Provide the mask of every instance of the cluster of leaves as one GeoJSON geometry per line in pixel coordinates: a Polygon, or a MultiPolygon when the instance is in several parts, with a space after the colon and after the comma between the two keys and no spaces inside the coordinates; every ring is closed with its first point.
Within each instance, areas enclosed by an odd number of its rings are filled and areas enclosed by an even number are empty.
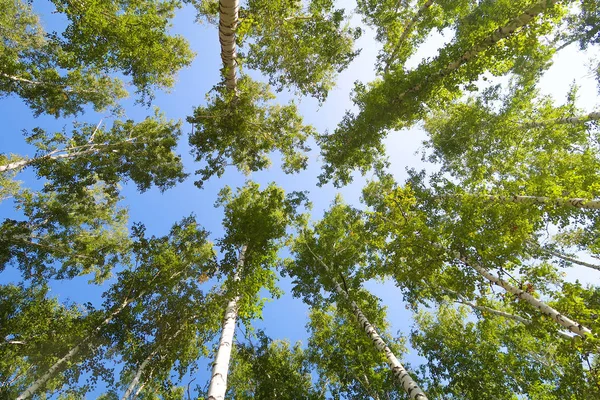
{"type": "Polygon", "coordinates": [[[357,114],[348,111],[333,134],[321,138],[321,145],[326,164],[320,178],[322,184],[332,179],[336,185],[350,183],[352,169],[359,168],[363,173],[379,163],[383,149],[382,141],[389,130],[395,130],[410,126],[425,115],[429,107],[438,108],[461,95],[464,88],[468,88],[487,72],[499,76],[512,72],[530,78],[546,67],[554,50],[542,42],[543,36],[551,33],[564,14],[563,7],[555,3],[504,2],[483,2],[458,21],[455,27],[455,36],[451,43],[442,48],[433,60],[424,60],[415,69],[408,71],[401,66],[368,85],[357,83],[353,101],[359,110],[357,114]]]}
{"type": "Polygon", "coordinates": [[[23,1],[3,0],[1,6],[4,11],[0,24],[3,40],[0,56],[0,94],[5,95],[16,94],[32,108],[36,115],[46,113],[56,116],[72,115],[82,112],[85,104],[91,103],[97,111],[117,104],[118,100],[126,95],[122,81],[109,75],[117,71],[130,76],[142,98],[152,98],[153,88],[168,88],[174,84],[173,76],[176,71],[190,64],[193,54],[183,37],[169,35],[168,30],[175,11],[182,4],[178,1],[135,1],[119,2],[76,0],[54,1],[57,11],[65,15],[68,23],[61,36],[57,33],[45,34],[30,5],[23,1]]]}
{"type": "Polygon", "coordinates": [[[190,133],[189,142],[197,161],[206,162],[207,166],[195,173],[201,174],[201,179],[195,182],[197,186],[202,187],[203,183],[214,175],[221,177],[228,165],[233,165],[246,174],[266,168],[270,165],[269,153],[278,149],[283,155],[283,170],[287,173],[298,172],[306,167],[308,159],[305,153],[310,150],[305,143],[314,133],[314,129],[308,125],[304,125],[294,103],[285,106],[275,105],[271,103],[275,96],[269,91],[269,86],[252,80],[247,75],[238,80],[236,91],[227,90],[225,83],[217,85],[207,97],[208,105],[197,107],[187,121],[194,124],[195,132],[190,133]]]}

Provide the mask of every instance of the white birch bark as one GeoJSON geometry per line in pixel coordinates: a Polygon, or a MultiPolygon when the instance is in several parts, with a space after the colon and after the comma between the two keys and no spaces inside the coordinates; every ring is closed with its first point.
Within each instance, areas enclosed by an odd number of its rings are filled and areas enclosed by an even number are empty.
{"type": "Polygon", "coordinates": [[[545,250],[542,250],[553,256],[564,260],[575,264],[583,266],[600,271],[600,265],[585,262],[580,260],[555,251],[543,249],[545,250]]]}
{"type": "Polygon", "coordinates": [[[87,336],[60,359],[53,364],[42,376],[35,381],[23,392],[15,400],[23,400],[29,398],[41,388],[48,380],[52,378],[59,369],[76,355],[77,355],[82,348],[87,345],[90,340],[103,329],[104,325],[105,326],[130,303],[134,300],[132,299],[126,299],[117,309],[110,313],[108,317],[103,320],[101,324],[97,326],[91,334],[87,336]]]}
{"type": "Polygon", "coordinates": [[[580,336],[584,337],[588,334],[592,334],[592,331],[588,328],[562,315],[556,310],[543,302],[537,299],[525,291],[511,285],[507,282],[495,276],[477,264],[468,262],[463,258],[460,260],[466,265],[472,268],[491,282],[503,288],[507,291],[513,294],[519,298],[527,302],[544,314],[545,314],[551,318],[556,322],[570,331],[580,336]]]}
{"type": "Polygon", "coordinates": [[[125,400],[129,398],[138,384],[141,378],[141,376],[144,370],[149,363],[156,354],[160,348],[156,348],[153,352],[151,352],[149,356],[145,358],[138,368],[135,375],[130,384],[123,395],[122,400],[125,400]]]}
{"type": "Polygon", "coordinates": [[[583,123],[600,119],[600,111],[596,111],[586,115],[577,117],[567,117],[548,120],[536,122],[528,122],[523,124],[522,126],[528,128],[535,128],[558,124],[576,124],[583,123]]]}
{"type": "Polygon", "coordinates": [[[393,353],[371,324],[355,302],[350,299],[346,291],[340,285],[336,280],[334,282],[337,293],[345,298],[349,301],[361,327],[377,349],[385,354],[387,360],[396,380],[404,389],[411,399],[416,400],[427,400],[425,393],[419,387],[393,353]]]}
{"type": "MultiPolygon", "coordinates": [[[[236,296],[228,302],[223,321],[223,324],[217,352],[212,370],[210,383],[207,395],[207,400],[224,400],[227,387],[227,377],[235,330],[235,326],[237,317],[237,304],[240,296],[236,296]]],[[[241,250],[233,280],[237,283],[240,279],[240,274],[244,264],[245,253],[248,246],[244,245],[241,250]]]]}
{"type": "Polygon", "coordinates": [[[386,63],[384,70],[385,74],[388,70],[391,63],[393,63],[397,53],[404,43],[413,29],[415,25],[426,11],[433,5],[434,1],[432,0],[427,0],[419,9],[415,15],[404,25],[403,31],[390,57],[386,63]]]}
{"type": "MultiPolygon", "coordinates": [[[[531,22],[537,16],[543,12],[549,7],[556,3],[556,0],[541,0],[514,19],[508,22],[505,26],[498,28],[492,33],[478,44],[474,46],[463,54],[460,58],[449,64],[438,72],[424,78],[425,83],[431,79],[440,78],[448,75],[479,54],[497,43],[501,40],[509,36],[517,30],[531,22]]],[[[423,86],[423,83],[419,83],[412,88],[398,95],[396,99],[400,100],[409,93],[417,91],[423,86]]]]}
{"type": "MultiPolygon", "coordinates": [[[[396,380],[403,388],[412,400],[427,400],[425,393],[419,387],[393,353],[371,324],[355,302],[351,300],[348,294],[340,285],[337,281],[332,279],[337,293],[349,302],[356,316],[361,327],[377,349],[385,354],[386,358],[396,380]]],[[[328,275],[332,274],[331,269],[310,248],[306,242],[306,246],[314,257],[319,261],[326,271],[328,275]]]]}
{"type": "Polygon", "coordinates": [[[230,90],[235,90],[237,85],[236,70],[236,61],[237,55],[235,39],[235,33],[238,23],[239,0],[219,0],[219,39],[221,47],[221,57],[225,73],[226,87],[230,90]]]}

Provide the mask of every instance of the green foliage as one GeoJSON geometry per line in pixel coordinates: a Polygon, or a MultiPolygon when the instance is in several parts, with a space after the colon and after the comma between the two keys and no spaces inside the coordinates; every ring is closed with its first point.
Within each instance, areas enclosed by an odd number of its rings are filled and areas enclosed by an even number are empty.
{"type": "Polygon", "coordinates": [[[240,10],[241,22],[237,39],[242,44],[247,35],[249,42],[245,62],[249,68],[257,69],[269,77],[270,83],[277,86],[279,91],[294,86],[302,95],[310,95],[324,101],[330,89],[334,86],[336,74],[344,70],[359,53],[353,49],[354,40],[358,39],[361,33],[360,28],[349,28],[344,9],[334,9],[334,0],[312,0],[307,2],[283,0],[270,1],[262,0],[249,0],[247,6],[240,10]]]}
{"type": "Polygon", "coordinates": [[[243,318],[253,318],[259,316],[263,304],[258,298],[260,290],[264,288],[268,289],[272,295],[277,297],[281,294],[276,285],[276,276],[274,270],[279,261],[278,252],[289,237],[288,228],[302,220],[303,216],[298,213],[300,207],[309,205],[304,193],[294,192],[286,195],[282,189],[272,183],[262,191],[257,183],[247,182],[245,186],[238,189],[234,197],[230,188],[226,187],[220,192],[217,204],[224,207],[225,215],[223,223],[226,235],[217,241],[223,255],[219,270],[229,276],[225,287],[233,293],[241,296],[238,315],[243,318]],[[244,262],[240,269],[236,268],[242,253],[244,262]],[[234,277],[239,276],[239,283],[234,277]]]}
{"type": "Polygon", "coordinates": [[[76,193],[40,193],[25,191],[15,197],[17,210],[22,210],[24,218],[20,220],[6,218],[0,226],[0,240],[2,250],[0,254],[0,265],[3,270],[7,264],[14,264],[22,273],[24,279],[36,282],[42,282],[48,279],[62,279],[94,273],[94,281],[99,283],[111,276],[112,269],[119,263],[127,263],[127,250],[129,246],[125,226],[127,219],[126,211],[117,206],[118,198],[106,196],[102,185],[80,190],[76,193]]]}
{"type": "Polygon", "coordinates": [[[314,305],[320,304],[324,301],[321,289],[325,289],[328,293],[335,293],[334,280],[340,284],[343,280],[346,287],[354,289],[360,287],[363,277],[361,267],[365,266],[369,260],[368,247],[369,242],[365,230],[363,215],[357,210],[343,203],[339,195],[323,218],[315,224],[313,229],[304,228],[292,244],[293,260],[287,260],[284,267],[284,272],[292,277],[294,286],[293,291],[294,295],[303,299],[307,304],[314,305]],[[330,269],[331,274],[327,273],[323,263],[330,269]]]}
{"type": "Polygon", "coordinates": [[[288,400],[309,400],[324,399],[323,395],[318,393],[313,386],[311,376],[311,370],[306,353],[299,342],[292,346],[286,341],[273,340],[267,337],[263,332],[259,332],[258,337],[259,343],[255,345],[249,344],[236,346],[232,359],[231,372],[228,378],[228,398],[233,398],[241,400],[270,398],[288,400]]]}
{"type": "Polygon", "coordinates": [[[118,100],[126,95],[121,79],[109,77],[109,73],[120,72],[130,77],[142,100],[151,99],[154,88],[163,88],[172,86],[174,82],[173,76],[179,69],[190,64],[193,55],[186,41],[181,36],[170,36],[167,31],[175,9],[180,6],[180,1],[165,1],[145,0],[122,2],[75,0],[54,0],[57,11],[64,14],[69,23],[63,33],[45,34],[31,7],[20,0],[2,0],[1,7],[5,12],[0,20],[3,41],[0,51],[0,95],[15,94],[23,99],[33,110],[36,115],[47,113],[56,117],[81,113],[84,105],[91,103],[97,111],[115,105],[118,100]]]}
{"type": "Polygon", "coordinates": [[[333,134],[321,137],[320,143],[326,163],[320,178],[321,185],[332,179],[335,185],[350,183],[352,170],[357,168],[364,173],[373,166],[381,163],[382,143],[388,131],[411,126],[425,115],[428,107],[441,108],[448,102],[460,96],[464,87],[476,82],[486,71],[498,77],[511,72],[527,76],[535,76],[547,65],[553,50],[542,42],[541,38],[553,31],[563,13],[562,8],[554,3],[540,3],[503,1],[499,2],[483,2],[455,25],[456,35],[451,43],[441,49],[433,61],[425,60],[414,70],[406,71],[400,66],[368,86],[358,83],[355,89],[354,102],[359,110],[356,114],[348,111],[333,134]],[[521,24],[523,13],[537,17],[527,22],[522,29],[512,27],[521,24]]]}
{"type": "Polygon", "coordinates": [[[473,321],[466,318],[467,314],[464,308],[455,309],[445,304],[437,310],[435,317],[425,311],[418,314],[411,340],[421,355],[429,360],[421,369],[429,385],[427,391],[431,398],[456,399],[471,399],[488,398],[512,400],[523,397],[534,399],[569,399],[598,396],[598,389],[593,382],[593,372],[582,365],[584,358],[570,347],[568,343],[561,343],[541,332],[532,335],[524,325],[499,318],[486,318],[473,321]]]}
{"type": "Polygon", "coordinates": [[[26,138],[27,142],[34,145],[37,149],[36,155],[22,167],[33,166],[36,170],[37,176],[48,180],[47,189],[77,191],[101,181],[109,188],[111,192],[116,192],[119,183],[131,179],[142,193],[154,185],[163,191],[184,180],[187,175],[183,171],[181,157],[175,153],[181,125],[179,122],[166,120],[157,110],[155,115],[137,123],[131,120],[114,122],[110,130],[106,130],[91,124],[76,125],[74,130],[69,134],[63,131],[51,134],[40,128],[35,128],[26,138]]]}
{"type": "Polygon", "coordinates": [[[230,91],[222,84],[216,86],[207,98],[209,104],[205,107],[201,106],[196,108],[193,116],[187,120],[195,125],[195,130],[188,139],[197,162],[206,162],[207,166],[197,171],[202,177],[195,185],[202,187],[203,183],[214,175],[221,177],[227,165],[233,165],[246,174],[266,168],[270,165],[268,154],[278,149],[283,155],[283,168],[286,173],[296,172],[306,168],[308,158],[304,153],[310,150],[305,144],[306,140],[315,134],[312,126],[304,125],[294,103],[284,106],[270,104],[274,97],[268,86],[252,80],[246,75],[238,80],[235,92],[230,91]]]}
{"type": "MultiPolygon", "coordinates": [[[[405,394],[395,386],[391,370],[387,366],[385,356],[377,350],[358,324],[355,317],[347,312],[346,308],[330,306],[324,309],[312,308],[310,315],[310,320],[307,327],[310,334],[307,353],[309,361],[315,365],[319,380],[318,385],[334,399],[358,398],[367,399],[405,399],[405,394]]],[[[395,355],[400,356],[404,349],[402,339],[395,339],[384,333],[388,326],[385,320],[385,309],[380,307],[372,296],[366,296],[367,301],[359,301],[359,307],[382,336],[395,355]]]]}
{"type": "MultiPolygon", "coordinates": [[[[0,336],[3,340],[0,344],[0,398],[16,398],[25,387],[31,382],[34,370],[46,370],[56,359],[61,354],[67,352],[77,338],[86,328],[84,314],[75,306],[66,306],[62,304],[55,298],[48,297],[48,288],[44,286],[40,287],[25,287],[21,285],[2,285],[0,289],[0,336]]],[[[61,387],[60,380],[53,380],[46,387],[48,394],[61,387]]],[[[76,376],[72,374],[71,379],[76,376]]]]}

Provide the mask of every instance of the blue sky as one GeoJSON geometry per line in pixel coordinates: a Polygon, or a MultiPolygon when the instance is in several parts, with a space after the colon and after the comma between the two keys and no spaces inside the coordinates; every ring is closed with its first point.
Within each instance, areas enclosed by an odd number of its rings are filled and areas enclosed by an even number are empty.
{"type": "MultiPolygon", "coordinates": [[[[223,234],[221,226],[222,211],[213,207],[218,192],[225,184],[235,188],[241,186],[247,178],[230,167],[221,179],[211,179],[201,191],[193,185],[194,176],[163,194],[153,189],[140,195],[131,184],[123,188],[124,205],[129,207],[130,222],[144,222],[150,234],[166,234],[173,223],[194,212],[203,226],[211,232],[211,238],[216,239],[223,234]]],[[[188,7],[179,11],[175,20],[173,31],[186,37],[197,55],[192,66],[179,72],[176,86],[168,93],[158,93],[153,105],[161,109],[168,118],[183,120],[192,113],[193,107],[205,103],[205,95],[220,79],[219,70],[221,66],[217,26],[195,23],[195,10],[188,7]]],[[[355,80],[367,82],[374,78],[373,64],[379,47],[368,31],[356,44],[363,49],[360,57],[339,76],[338,84],[321,108],[314,99],[297,100],[306,122],[314,125],[320,133],[334,129],[346,109],[352,108],[349,96],[355,80]]],[[[353,184],[338,190],[329,185],[319,188],[316,184],[320,168],[319,150],[313,142],[308,170],[296,175],[284,175],[278,167],[278,156],[274,155],[273,166],[270,170],[252,174],[250,178],[262,184],[275,181],[287,191],[308,190],[314,206],[313,215],[318,218],[339,192],[347,202],[357,206],[364,179],[358,176],[353,184]]],[[[39,126],[49,130],[60,130],[69,122],[46,116],[34,118],[30,110],[17,98],[11,97],[1,99],[0,115],[4,131],[0,138],[0,152],[31,155],[34,150],[23,142],[21,130],[39,126]]],[[[584,85],[580,92],[581,106],[590,111],[598,108],[595,85],[589,75],[584,58],[571,46],[560,55],[541,85],[544,91],[562,101],[571,82],[576,80],[584,85]]],[[[292,342],[306,339],[305,329],[307,310],[301,300],[290,298],[288,281],[283,280],[280,285],[289,294],[265,306],[263,321],[257,321],[256,326],[266,329],[269,336],[280,339],[287,338],[292,342]]],[[[385,142],[391,162],[391,170],[401,182],[407,167],[425,168],[419,154],[415,155],[425,137],[424,132],[417,127],[407,131],[392,133],[385,142]]],[[[407,334],[412,323],[410,315],[404,308],[399,290],[391,282],[383,283],[369,282],[366,286],[387,305],[393,335],[399,330],[407,334]]],[[[111,281],[99,286],[88,285],[86,276],[67,282],[55,282],[52,287],[53,295],[78,302],[89,301],[96,302],[111,281]]],[[[39,12],[47,30],[59,29],[60,17],[52,13],[53,6],[51,2],[35,0],[34,7],[39,12]]],[[[188,172],[193,174],[196,166],[189,152],[186,137],[192,127],[184,121],[181,141],[178,148],[188,172]]],[[[415,66],[422,57],[432,56],[445,39],[443,35],[434,35],[411,61],[415,66]]],[[[138,106],[130,99],[123,103],[128,118],[140,120],[152,114],[152,110],[138,106]]],[[[103,118],[111,125],[105,114],[90,111],[78,117],[79,121],[96,124],[103,118]]],[[[596,281],[600,276],[595,271],[575,272],[577,278],[596,281]]],[[[0,217],[7,217],[13,214],[9,200],[0,205],[0,217]]],[[[209,372],[201,367],[195,383],[203,386],[208,380],[209,372]]],[[[26,172],[19,176],[27,186],[40,185],[26,172]]],[[[7,271],[0,276],[0,284],[16,278],[12,271],[7,271]]],[[[403,358],[415,365],[420,359],[413,353],[403,358]]],[[[289,94],[281,93],[279,101],[286,102],[291,98],[289,94]]]]}

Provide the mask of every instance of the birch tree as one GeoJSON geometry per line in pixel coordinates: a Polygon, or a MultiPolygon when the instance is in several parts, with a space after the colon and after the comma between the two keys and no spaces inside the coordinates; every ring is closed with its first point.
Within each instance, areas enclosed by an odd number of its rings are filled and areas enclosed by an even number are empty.
{"type": "Polygon", "coordinates": [[[584,367],[586,357],[568,347],[556,342],[541,331],[534,334],[520,323],[500,318],[486,318],[473,321],[468,319],[464,308],[455,309],[443,303],[435,312],[421,312],[417,315],[415,326],[411,335],[411,341],[419,353],[428,360],[422,369],[428,383],[428,391],[442,398],[457,398],[474,399],[484,397],[503,399],[513,399],[518,397],[558,399],[573,396],[596,396],[598,389],[594,383],[594,371],[584,367]]]}
{"type": "Polygon", "coordinates": [[[99,181],[111,187],[112,191],[116,191],[117,184],[129,180],[133,181],[141,192],[145,191],[155,184],[160,190],[165,190],[186,178],[180,156],[174,152],[180,132],[181,124],[175,121],[170,121],[157,111],[155,115],[137,123],[133,120],[115,121],[110,129],[102,127],[102,123],[75,125],[71,132],[60,132],[50,133],[41,128],[36,128],[26,136],[27,143],[36,147],[36,153],[33,157],[1,158],[0,173],[17,173],[27,168],[33,168],[39,178],[47,179],[50,187],[74,191],[78,188],[90,186],[99,181]]]}
{"type": "Polygon", "coordinates": [[[225,84],[230,91],[236,88],[237,81],[235,76],[240,65],[244,65],[252,69],[257,69],[269,78],[269,82],[279,90],[292,89],[303,95],[309,95],[323,101],[335,83],[336,75],[347,67],[359,52],[354,49],[354,42],[361,34],[360,28],[350,28],[349,17],[344,9],[336,9],[332,0],[290,1],[275,1],[251,0],[247,2],[230,1],[224,2],[202,1],[195,2],[200,18],[210,21],[219,21],[219,34],[225,84]]]}
{"type": "Polygon", "coordinates": [[[27,373],[27,380],[12,383],[20,392],[18,399],[26,399],[45,389],[48,382],[59,382],[56,387],[59,388],[73,378],[73,374],[69,371],[72,366],[75,368],[89,356],[103,350],[108,342],[106,335],[112,330],[127,329],[135,310],[143,309],[151,300],[161,296],[172,296],[173,289],[191,279],[195,283],[198,275],[214,273],[216,266],[212,246],[206,242],[206,232],[199,228],[193,219],[189,218],[175,225],[168,236],[145,238],[144,229],[140,224],[134,230],[135,241],[131,249],[140,265],[137,269],[126,269],[119,273],[117,281],[102,295],[105,299],[104,309],[91,313],[87,319],[87,331],[81,332],[75,343],[65,352],[60,348],[55,348],[52,355],[45,358],[45,364],[32,366],[27,373]]]}
{"type": "Polygon", "coordinates": [[[426,396],[396,357],[390,348],[367,318],[350,293],[361,293],[360,286],[363,275],[359,271],[359,266],[363,266],[376,252],[368,248],[363,218],[360,212],[342,204],[339,196],[323,218],[315,227],[314,231],[305,231],[294,245],[295,260],[288,263],[286,269],[294,279],[294,294],[303,295],[306,302],[315,305],[333,301],[343,304],[354,316],[371,344],[387,362],[397,384],[413,399],[426,399],[426,396]],[[326,299],[319,292],[321,288],[333,294],[326,299]]]}
{"type": "Polygon", "coordinates": [[[364,173],[374,165],[380,164],[383,151],[382,141],[389,131],[411,126],[424,117],[428,106],[437,107],[460,96],[464,87],[475,81],[487,71],[497,76],[513,72],[527,76],[536,76],[550,58],[553,50],[541,41],[542,35],[552,33],[562,16],[562,5],[558,2],[541,2],[509,3],[483,2],[463,17],[455,27],[456,34],[452,42],[440,50],[437,56],[432,61],[424,60],[415,70],[405,71],[402,67],[369,84],[358,83],[355,87],[353,100],[358,109],[357,113],[347,112],[333,134],[321,138],[322,152],[326,162],[320,177],[321,184],[331,180],[337,185],[349,183],[351,179],[351,171],[357,169],[364,173]]]}
{"type": "Polygon", "coordinates": [[[273,296],[277,296],[279,292],[276,286],[276,279],[273,269],[278,261],[277,252],[287,238],[286,227],[300,219],[297,210],[306,199],[303,193],[292,193],[286,196],[284,192],[273,183],[261,191],[258,184],[249,182],[242,188],[238,189],[234,197],[229,186],[222,190],[217,204],[222,205],[225,210],[224,226],[226,234],[218,243],[224,256],[220,269],[226,276],[223,288],[228,299],[223,320],[222,329],[213,365],[207,399],[223,399],[227,389],[227,377],[237,318],[248,321],[261,315],[263,301],[259,296],[260,290],[264,288],[269,290],[273,296]]]}
{"type": "Polygon", "coordinates": [[[35,114],[47,113],[57,117],[82,113],[84,105],[90,103],[98,110],[113,105],[126,94],[121,79],[111,77],[109,73],[120,72],[130,77],[142,100],[151,98],[153,89],[169,87],[174,83],[174,73],[191,62],[192,54],[186,41],[180,36],[172,36],[168,34],[169,25],[180,2],[146,1],[117,4],[105,1],[101,2],[60,0],[54,1],[56,12],[61,14],[67,21],[64,32],[44,33],[38,18],[30,6],[20,1],[5,0],[1,5],[6,12],[0,22],[4,39],[1,53],[0,90],[5,95],[15,94],[31,107],[35,114]]]}

